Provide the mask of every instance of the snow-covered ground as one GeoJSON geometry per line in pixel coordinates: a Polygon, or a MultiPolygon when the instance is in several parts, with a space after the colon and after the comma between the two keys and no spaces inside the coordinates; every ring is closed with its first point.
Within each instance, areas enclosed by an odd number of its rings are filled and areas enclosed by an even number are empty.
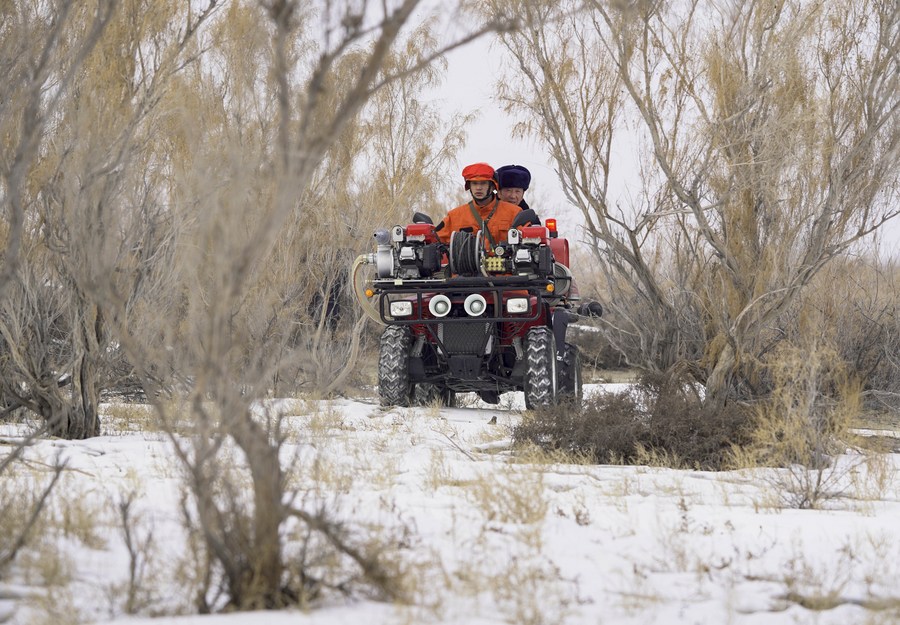
{"type": "Polygon", "coordinates": [[[27,478],[42,479],[58,454],[68,464],[51,507],[54,527],[16,562],[0,586],[0,624],[100,622],[175,625],[452,623],[470,625],[511,623],[622,624],[883,624],[900,623],[900,485],[896,478],[900,455],[892,454],[867,463],[851,452],[839,459],[840,470],[823,473],[835,494],[817,510],[795,510],[783,504],[802,477],[787,471],[742,471],[715,473],[644,467],[555,464],[544,458],[513,456],[508,449],[511,427],[521,416],[521,395],[508,394],[499,407],[380,409],[374,401],[283,401],[293,432],[285,451],[301,470],[298,485],[314,464],[320,470],[316,496],[327,499],[334,513],[360,532],[397,537],[397,553],[407,568],[417,605],[395,605],[335,597],[311,610],[202,616],[170,616],[190,609],[191,601],[183,575],[190,567],[181,522],[182,483],[170,444],[162,434],[134,429],[134,413],[106,406],[108,435],[83,442],[44,440],[27,450],[27,478]],[[129,561],[116,506],[133,492],[138,543],[151,537],[144,587],[136,598],[141,617],[124,616],[129,561]]]}

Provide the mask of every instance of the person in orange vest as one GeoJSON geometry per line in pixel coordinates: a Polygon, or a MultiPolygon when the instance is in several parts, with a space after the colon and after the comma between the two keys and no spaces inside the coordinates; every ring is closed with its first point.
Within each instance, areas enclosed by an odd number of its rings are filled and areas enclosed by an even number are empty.
{"type": "Polygon", "coordinates": [[[484,231],[485,247],[492,250],[500,243],[506,242],[507,232],[521,211],[519,206],[500,200],[497,196],[497,184],[494,177],[495,171],[489,164],[481,162],[469,165],[462,170],[466,190],[470,192],[472,200],[451,210],[435,228],[441,241],[448,243],[453,232],[462,231],[476,232],[480,230],[484,231]]]}

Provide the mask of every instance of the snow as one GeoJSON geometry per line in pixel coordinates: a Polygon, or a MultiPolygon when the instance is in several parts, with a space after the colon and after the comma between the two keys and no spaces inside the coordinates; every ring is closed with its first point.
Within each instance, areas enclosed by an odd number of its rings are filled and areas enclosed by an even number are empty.
{"type": "MultiPolygon", "coordinates": [[[[285,401],[267,406],[287,411],[291,432],[284,459],[302,469],[298,483],[312,489],[308,474],[313,462],[328,468],[329,476],[315,486],[316,497],[329,502],[334,513],[360,531],[398,537],[399,550],[415,588],[416,605],[397,605],[333,596],[306,611],[170,616],[190,611],[192,601],[178,572],[190,558],[181,524],[182,481],[171,443],[160,433],[141,431],[116,420],[115,432],[87,441],[40,440],[26,451],[28,471],[20,480],[44,479],[57,455],[68,463],[50,512],[69,519],[70,530],[54,532],[19,558],[0,584],[0,621],[15,625],[48,622],[93,622],[135,625],[360,624],[434,623],[489,625],[505,623],[632,624],[734,623],[742,625],[892,623],[900,616],[900,522],[900,489],[894,475],[900,464],[898,453],[881,457],[881,464],[865,463],[853,452],[839,458],[833,486],[839,493],[817,510],[790,509],[782,502],[796,470],[748,470],[717,473],[637,466],[573,465],[514,455],[510,450],[510,429],[521,417],[521,394],[506,394],[498,407],[474,401],[470,407],[383,409],[367,400],[285,401]],[[153,544],[140,617],[123,613],[129,560],[115,506],[132,492],[139,540],[152,535],[153,544]],[[56,554],[65,584],[46,585],[48,553],[56,554]],[[82,526],[97,528],[93,537],[82,526]]],[[[7,424],[0,435],[8,440],[17,433],[7,424]]]]}

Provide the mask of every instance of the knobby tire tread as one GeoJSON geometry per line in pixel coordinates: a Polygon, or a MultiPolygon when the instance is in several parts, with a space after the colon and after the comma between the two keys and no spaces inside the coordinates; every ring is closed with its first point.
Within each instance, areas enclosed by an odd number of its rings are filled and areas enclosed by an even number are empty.
{"type": "Polygon", "coordinates": [[[555,340],[552,331],[545,327],[539,327],[528,330],[525,355],[526,361],[525,382],[524,387],[526,408],[531,409],[554,404],[557,398],[555,340]]]}
{"type": "Polygon", "coordinates": [[[410,405],[409,353],[412,345],[412,337],[409,328],[402,326],[388,326],[383,332],[380,342],[380,353],[378,369],[379,393],[381,406],[400,406],[405,407],[410,405]]]}

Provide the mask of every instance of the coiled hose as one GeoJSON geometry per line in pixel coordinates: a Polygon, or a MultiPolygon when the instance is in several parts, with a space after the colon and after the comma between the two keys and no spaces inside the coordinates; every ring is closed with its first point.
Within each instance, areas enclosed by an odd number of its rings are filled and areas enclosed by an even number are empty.
{"type": "Polygon", "coordinates": [[[370,319],[380,325],[385,325],[379,314],[378,309],[374,302],[375,298],[370,298],[366,296],[366,280],[360,270],[363,266],[375,262],[370,254],[362,254],[357,257],[352,264],[351,275],[353,286],[353,292],[364,314],[370,319]]]}
{"type": "Polygon", "coordinates": [[[448,253],[451,272],[461,276],[473,276],[482,271],[480,259],[482,241],[481,232],[474,233],[462,231],[457,231],[452,234],[448,253]]]}

